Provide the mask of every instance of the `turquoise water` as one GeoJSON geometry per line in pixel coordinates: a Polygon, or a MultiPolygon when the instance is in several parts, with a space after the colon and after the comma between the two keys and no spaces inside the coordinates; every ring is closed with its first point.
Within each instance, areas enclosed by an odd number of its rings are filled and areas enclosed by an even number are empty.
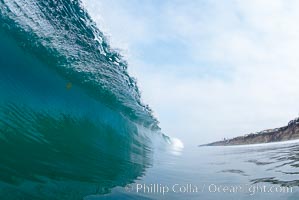
{"type": "Polygon", "coordinates": [[[0,7],[0,98],[0,199],[80,199],[90,194],[106,194],[116,186],[123,186],[134,181],[138,177],[142,176],[147,168],[152,165],[154,139],[166,145],[170,143],[169,138],[162,134],[158,125],[158,121],[154,118],[149,107],[141,102],[140,95],[134,79],[127,74],[127,65],[118,54],[109,47],[104,36],[95,26],[87,14],[81,7],[78,1],[6,1],[0,0],[0,7]]]}
{"type": "Polygon", "coordinates": [[[274,199],[296,199],[298,180],[298,147],[297,143],[262,146],[242,147],[186,147],[182,149],[178,142],[162,133],[158,121],[153,115],[150,107],[143,103],[135,79],[127,74],[127,64],[121,56],[111,48],[103,33],[98,29],[80,3],[75,0],[51,0],[47,1],[37,0],[0,0],[0,157],[0,200],[60,200],[69,199],[73,200],[114,199],[240,199],[263,199],[268,197],[274,199]],[[252,191],[253,186],[266,187],[267,191],[273,186],[283,191],[275,192],[252,191]],[[228,192],[234,187],[239,187],[237,192],[228,192]]]}

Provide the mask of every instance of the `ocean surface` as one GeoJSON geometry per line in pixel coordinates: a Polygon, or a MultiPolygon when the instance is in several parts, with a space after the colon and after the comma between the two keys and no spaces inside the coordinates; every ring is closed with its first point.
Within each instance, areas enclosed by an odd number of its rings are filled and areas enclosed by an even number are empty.
{"type": "Polygon", "coordinates": [[[128,65],[119,53],[111,48],[105,36],[97,27],[79,1],[73,0],[0,0],[0,200],[59,200],[134,199],[220,199],[262,199],[266,198],[279,199],[295,199],[299,195],[297,186],[299,182],[298,171],[299,146],[295,143],[286,143],[237,147],[183,147],[180,141],[169,137],[161,131],[158,120],[153,116],[151,108],[143,102],[135,80],[127,72],[128,65]]]}
{"type": "Polygon", "coordinates": [[[149,199],[205,199],[209,200],[218,199],[236,200],[245,199],[270,199],[274,200],[283,199],[298,199],[299,195],[299,141],[293,141],[291,142],[285,142],[269,144],[219,147],[186,147],[183,149],[169,149],[157,155],[154,160],[153,166],[147,169],[145,175],[125,187],[117,187],[113,189],[111,193],[103,196],[94,196],[87,199],[149,199]]]}

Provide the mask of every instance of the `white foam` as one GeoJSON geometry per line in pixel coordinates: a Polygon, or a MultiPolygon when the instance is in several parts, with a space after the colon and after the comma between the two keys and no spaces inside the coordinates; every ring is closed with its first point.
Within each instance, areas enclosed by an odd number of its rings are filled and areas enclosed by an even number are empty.
{"type": "Polygon", "coordinates": [[[171,143],[174,149],[183,149],[184,148],[184,144],[183,143],[180,139],[176,138],[171,138],[171,143]]]}

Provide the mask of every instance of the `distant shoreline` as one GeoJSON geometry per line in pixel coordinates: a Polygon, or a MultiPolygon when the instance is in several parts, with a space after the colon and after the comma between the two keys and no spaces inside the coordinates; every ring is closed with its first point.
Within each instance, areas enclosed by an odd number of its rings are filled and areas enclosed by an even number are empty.
{"type": "Polygon", "coordinates": [[[294,140],[299,139],[299,118],[295,119],[290,121],[287,126],[279,127],[281,128],[270,129],[262,131],[255,133],[248,134],[243,136],[239,136],[234,138],[228,139],[223,139],[223,140],[201,145],[198,146],[225,146],[242,145],[257,144],[268,143],[284,141],[294,140]]]}

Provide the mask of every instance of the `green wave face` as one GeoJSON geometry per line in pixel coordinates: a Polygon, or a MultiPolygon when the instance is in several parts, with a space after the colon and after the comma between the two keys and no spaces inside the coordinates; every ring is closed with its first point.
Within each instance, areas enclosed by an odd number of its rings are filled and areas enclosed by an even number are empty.
{"type": "Polygon", "coordinates": [[[0,193],[1,199],[81,199],[87,195],[108,193],[114,186],[123,186],[134,181],[137,177],[142,176],[145,171],[152,163],[152,137],[166,138],[160,132],[157,120],[153,117],[148,106],[143,105],[140,99],[140,94],[133,78],[129,76],[126,70],[127,64],[116,51],[111,50],[104,36],[96,27],[78,1],[70,0],[25,0],[0,0],[0,147],[0,193]]]}

